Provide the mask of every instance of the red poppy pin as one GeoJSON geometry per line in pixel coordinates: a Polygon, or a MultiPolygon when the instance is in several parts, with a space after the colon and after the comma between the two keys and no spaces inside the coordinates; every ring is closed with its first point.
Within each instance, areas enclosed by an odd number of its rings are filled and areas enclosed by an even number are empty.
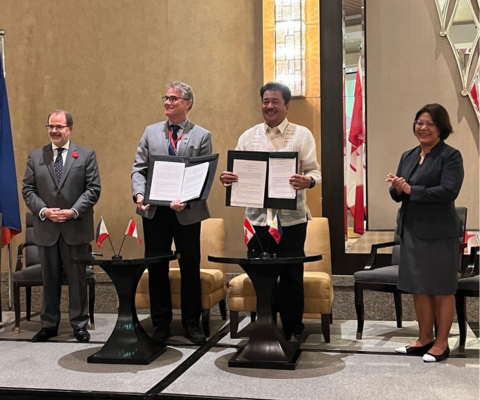
{"type": "Polygon", "coordinates": [[[76,158],[74,159],[78,158],[79,154],[76,152],[72,152],[72,154],[71,154],[73,158],[76,158]]]}

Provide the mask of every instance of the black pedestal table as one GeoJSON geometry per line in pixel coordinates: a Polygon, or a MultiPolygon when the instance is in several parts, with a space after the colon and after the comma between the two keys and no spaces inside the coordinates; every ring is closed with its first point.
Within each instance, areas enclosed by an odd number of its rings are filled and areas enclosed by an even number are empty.
{"type": "Polygon", "coordinates": [[[117,292],[119,301],[118,316],[114,329],[101,350],[87,358],[87,363],[126,364],[149,364],[159,356],[166,351],[166,347],[154,341],[141,326],[136,312],[135,301],[135,295],[140,278],[149,264],[170,261],[179,258],[179,254],[170,253],[166,255],[139,259],[104,259],[100,260],[90,259],[74,259],[77,264],[99,265],[108,275],[111,279],[117,292]]]}
{"type": "Polygon", "coordinates": [[[229,367],[295,370],[301,351],[293,347],[285,338],[274,322],[272,314],[272,297],[278,277],[285,266],[291,264],[296,264],[321,260],[322,256],[316,253],[306,252],[301,255],[290,255],[286,253],[276,257],[266,258],[253,257],[246,252],[232,252],[222,256],[209,255],[208,260],[212,262],[239,264],[248,275],[252,282],[257,296],[257,318],[254,329],[247,344],[234,355],[228,363],[229,367]]]}

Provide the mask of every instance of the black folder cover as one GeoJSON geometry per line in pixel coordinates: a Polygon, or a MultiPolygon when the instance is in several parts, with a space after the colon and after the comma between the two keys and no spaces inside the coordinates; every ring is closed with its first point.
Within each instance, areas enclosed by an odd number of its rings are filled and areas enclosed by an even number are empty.
{"type": "MultiPolygon", "coordinates": [[[[294,199],[289,199],[269,198],[268,195],[269,158],[294,158],[298,159],[298,152],[272,152],[250,151],[229,150],[228,152],[227,167],[227,171],[233,171],[233,164],[235,159],[239,159],[259,161],[267,161],[267,169],[264,199],[264,208],[287,209],[296,210],[297,198],[297,192],[294,199]]],[[[226,196],[226,206],[231,206],[231,186],[227,187],[226,196]]],[[[298,173],[298,160],[296,166],[296,173],[298,173]]]]}
{"type": "Polygon", "coordinates": [[[150,204],[160,206],[169,206],[171,202],[167,201],[154,200],[150,199],[150,193],[153,170],[155,161],[179,162],[184,163],[186,167],[200,164],[206,162],[210,163],[207,174],[200,197],[189,200],[189,202],[203,200],[207,200],[213,183],[218,162],[218,154],[213,154],[211,155],[207,155],[189,158],[185,157],[158,155],[150,156],[146,187],[145,204],[150,204]]]}

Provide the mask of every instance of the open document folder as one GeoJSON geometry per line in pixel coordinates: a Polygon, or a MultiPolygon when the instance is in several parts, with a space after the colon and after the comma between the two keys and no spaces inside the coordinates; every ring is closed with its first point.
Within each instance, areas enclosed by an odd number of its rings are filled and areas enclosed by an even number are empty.
{"type": "Polygon", "coordinates": [[[154,156],[150,157],[146,190],[146,203],[155,205],[168,206],[172,201],[179,200],[183,203],[187,201],[206,200],[208,197],[215,173],[218,161],[218,154],[189,158],[182,157],[160,156],[154,156]]]}
{"type": "Polygon", "coordinates": [[[239,179],[226,189],[226,206],[232,206],[258,208],[267,208],[296,209],[296,200],[297,192],[289,182],[290,177],[298,172],[298,152],[276,152],[242,151],[228,151],[227,170],[236,173],[239,179]]]}

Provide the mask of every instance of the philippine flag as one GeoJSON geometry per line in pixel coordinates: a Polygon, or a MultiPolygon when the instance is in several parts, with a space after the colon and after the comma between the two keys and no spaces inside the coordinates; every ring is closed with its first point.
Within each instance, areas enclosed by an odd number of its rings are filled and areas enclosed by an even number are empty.
{"type": "Polygon", "coordinates": [[[280,241],[283,233],[280,221],[278,218],[278,214],[276,214],[268,230],[278,245],[280,241]]]}
{"type": "Polygon", "coordinates": [[[134,222],[132,218],[129,222],[129,223],[126,230],[125,235],[131,236],[137,238],[138,243],[141,245],[141,239],[138,237],[137,230],[135,222],[134,222]]]}
{"type": "Polygon", "coordinates": [[[244,237],[245,245],[247,245],[251,239],[255,234],[255,231],[248,218],[245,218],[244,221],[244,237]]]}
{"type": "Polygon", "coordinates": [[[96,231],[96,243],[99,248],[103,242],[109,235],[108,231],[104,222],[103,218],[102,216],[101,220],[98,225],[96,231]]]}

